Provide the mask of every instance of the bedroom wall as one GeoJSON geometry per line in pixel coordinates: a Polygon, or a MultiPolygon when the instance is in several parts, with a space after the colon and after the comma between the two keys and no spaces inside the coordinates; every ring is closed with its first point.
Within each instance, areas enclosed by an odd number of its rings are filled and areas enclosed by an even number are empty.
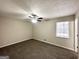
{"type": "Polygon", "coordinates": [[[17,43],[23,41],[30,39],[32,39],[32,24],[29,22],[25,22],[21,20],[19,20],[8,18],[0,18],[0,48],[6,46],[17,43]]]}
{"type": "Polygon", "coordinates": [[[33,38],[44,42],[45,42],[56,45],[62,47],[69,49],[74,50],[74,18],[75,20],[74,16],[70,16],[66,17],[63,17],[52,19],[48,21],[34,24],[33,27],[33,35],[34,33],[33,38]],[[66,20],[70,21],[70,25],[68,26],[70,26],[69,31],[70,34],[69,35],[70,37],[68,39],[56,37],[56,22],[61,21],[65,21],[66,20]]]}

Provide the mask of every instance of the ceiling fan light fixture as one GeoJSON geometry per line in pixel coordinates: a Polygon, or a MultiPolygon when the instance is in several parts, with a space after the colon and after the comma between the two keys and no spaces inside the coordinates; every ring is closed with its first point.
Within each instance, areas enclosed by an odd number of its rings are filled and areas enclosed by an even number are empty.
{"type": "Polygon", "coordinates": [[[34,20],[33,18],[32,23],[37,23],[37,20],[34,20]]]}
{"type": "Polygon", "coordinates": [[[43,18],[38,16],[37,15],[32,13],[32,14],[28,16],[29,18],[30,20],[31,18],[31,22],[34,23],[41,22],[43,18]]]}

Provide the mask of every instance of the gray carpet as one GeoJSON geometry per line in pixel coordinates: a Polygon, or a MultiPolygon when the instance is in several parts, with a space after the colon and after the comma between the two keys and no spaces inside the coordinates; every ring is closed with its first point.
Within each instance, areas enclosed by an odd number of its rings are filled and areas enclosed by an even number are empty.
{"type": "Polygon", "coordinates": [[[77,59],[77,54],[75,52],[62,48],[52,45],[48,44],[35,40],[31,39],[33,40],[30,40],[19,43],[13,45],[0,49],[0,56],[10,56],[10,59],[77,59]]]}

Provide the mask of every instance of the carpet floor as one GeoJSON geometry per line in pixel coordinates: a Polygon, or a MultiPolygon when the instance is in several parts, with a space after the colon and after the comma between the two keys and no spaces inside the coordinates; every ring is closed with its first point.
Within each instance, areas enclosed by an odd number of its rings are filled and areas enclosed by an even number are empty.
{"type": "Polygon", "coordinates": [[[77,54],[75,52],[62,48],[52,45],[42,42],[35,40],[31,39],[33,40],[30,40],[19,43],[9,46],[5,47],[0,49],[0,56],[9,56],[10,58],[11,59],[77,59],[77,54]]]}

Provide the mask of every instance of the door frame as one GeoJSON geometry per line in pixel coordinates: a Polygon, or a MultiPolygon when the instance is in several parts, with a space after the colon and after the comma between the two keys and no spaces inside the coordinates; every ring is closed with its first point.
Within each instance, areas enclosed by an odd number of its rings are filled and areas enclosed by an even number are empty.
{"type": "Polygon", "coordinates": [[[78,52],[78,18],[75,18],[75,24],[74,22],[75,26],[75,37],[74,40],[75,38],[74,43],[74,51],[77,52],[78,52]]]}

